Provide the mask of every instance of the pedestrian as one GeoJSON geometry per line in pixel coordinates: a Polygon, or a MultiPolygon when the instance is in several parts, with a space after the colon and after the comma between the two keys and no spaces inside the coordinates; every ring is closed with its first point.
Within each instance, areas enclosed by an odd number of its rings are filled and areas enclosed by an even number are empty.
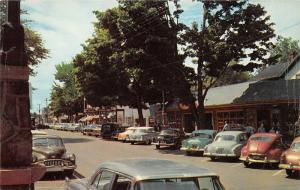
{"type": "Polygon", "coordinates": [[[272,127],[269,131],[269,133],[275,133],[276,132],[273,126],[272,127]]]}
{"type": "Polygon", "coordinates": [[[226,120],[223,128],[223,131],[229,131],[230,130],[230,126],[227,122],[226,120]]]}
{"type": "Polygon", "coordinates": [[[247,124],[245,131],[247,135],[248,139],[253,133],[254,135],[254,128],[249,124],[247,124]]]}
{"type": "Polygon", "coordinates": [[[260,126],[257,131],[258,133],[262,133],[266,132],[263,122],[260,124],[260,126]]]}

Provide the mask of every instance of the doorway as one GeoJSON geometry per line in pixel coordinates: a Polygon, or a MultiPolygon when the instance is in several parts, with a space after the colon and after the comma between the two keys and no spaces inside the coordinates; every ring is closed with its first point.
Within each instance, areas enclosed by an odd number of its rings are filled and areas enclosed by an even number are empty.
{"type": "Polygon", "coordinates": [[[257,110],[257,120],[258,128],[262,122],[263,124],[264,122],[264,125],[267,133],[271,128],[271,114],[270,110],[257,110]]]}

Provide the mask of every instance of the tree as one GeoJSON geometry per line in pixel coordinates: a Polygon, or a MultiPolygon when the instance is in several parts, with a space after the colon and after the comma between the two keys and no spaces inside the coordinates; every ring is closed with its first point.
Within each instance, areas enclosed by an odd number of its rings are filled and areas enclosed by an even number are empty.
{"type": "Polygon", "coordinates": [[[95,11],[98,20],[95,24],[95,32],[93,38],[88,40],[81,55],[76,57],[77,76],[88,102],[95,106],[99,106],[105,103],[111,104],[128,105],[138,109],[140,125],[144,125],[142,109],[147,107],[148,103],[154,103],[161,102],[163,92],[167,99],[173,99],[172,91],[174,84],[178,79],[174,73],[191,72],[184,69],[182,64],[184,57],[176,56],[176,31],[173,21],[170,17],[167,1],[120,1],[118,8],[110,9],[104,12],[95,11]],[[97,101],[95,97],[98,97],[97,101]]]}
{"type": "Polygon", "coordinates": [[[285,38],[287,37],[278,36],[277,39],[277,41],[274,48],[272,49],[271,50],[271,54],[272,56],[276,56],[278,57],[277,61],[283,63],[291,61],[290,58],[291,53],[294,53],[299,54],[300,52],[299,41],[295,40],[294,41],[291,37],[285,38]]]}
{"type": "Polygon", "coordinates": [[[54,83],[51,94],[51,100],[50,107],[55,116],[58,116],[62,114],[66,114],[70,118],[72,115],[82,111],[83,109],[83,100],[82,95],[78,88],[74,70],[74,65],[71,61],[71,63],[63,63],[56,65],[56,70],[55,79],[59,82],[55,83],[54,83]]]}
{"type": "Polygon", "coordinates": [[[205,1],[201,1],[203,5],[202,27],[199,27],[197,23],[193,23],[191,27],[186,27],[185,31],[181,36],[181,42],[185,45],[183,49],[188,56],[196,59],[197,69],[197,74],[196,78],[197,86],[197,98],[199,106],[196,108],[195,102],[193,98],[188,101],[194,111],[198,127],[205,128],[205,116],[204,101],[209,89],[214,86],[219,79],[230,69],[238,72],[243,71],[250,71],[261,66],[261,63],[266,64],[274,63],[275,57],[267,57],[269,49],[273,47],[273,43],[269,41],[274,35],[274,31],[272,28],[273,23],[270,22],[270,17],[266,16],[266,12],[261,5],[255,5],[250,3],[246,0],[238,1],[205,1]],[[249,61],[243,64],[239,62],[242,59],[249,61]],[[233,61],[237,63],[233,65],[229,65],[233,61]]]}
{"type": "MultiPolygon", "coordinates": [[[[22,21],[22,25],[24,26],[25,40],[24,45],[25,43],[25,51],[27,56],[29,68],[30,70],[30,75],[34,76],[36,73],[34,72],[34,68],[39,64],[43,61],[41,60],[47,59],[49,56],[49,50],[44,47],[44,44],[41,35],[36,31],[31,28],[30,25],[33,21],[24,19],[22,21]]],[[[27,11],[21,11],[22,16],[23,15],[28,15],[27,11]]]]}

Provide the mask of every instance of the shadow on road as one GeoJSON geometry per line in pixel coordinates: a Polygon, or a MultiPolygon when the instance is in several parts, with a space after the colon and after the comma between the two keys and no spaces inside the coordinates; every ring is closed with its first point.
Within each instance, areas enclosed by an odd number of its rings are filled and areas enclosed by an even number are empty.
{"type": "Polygon", "coordinates": [[[242,162],[238,159],[226,158],[219,158],[215,160],[207,160],[210,162],[217,162],[215,163],[219,162],[234,163],[238,163],[242,162]]]}
{"type": "Polygon", "coordinates": [[[71,176],[67,176],[62,173],[47,173],[47,175],[46,173],[40,181],[58,181],[65,180],[66,176],[67,177],[70,179],[76,179],[73,175],[71,176]]]}
{"type": "Polygon", "coordinates": [[[63,141],[65,144],[72,143],[81,143],[85,142],[94,141],[92,139],[84,138],[71,138],[65,137],[64,139],[63,137],[63,141]]]}
{"type": "Polygon", "coordinates": [[[167,154],[180,155],[184,155],[186,154],[178,149],[174,150],[176,149],[171,149],[167,147],[163,147],[157,150],[159,151],[159,152],[163,154],[167,154]]]}
{"type": "Polygon", "coordinates": [[[277,167],[279,166],[273,166],[269,164],[257,164],[253,163],[247,168],[251,169],[256,170],[254,169],[259,170],[279,170],[281,169],[277,167]]]}

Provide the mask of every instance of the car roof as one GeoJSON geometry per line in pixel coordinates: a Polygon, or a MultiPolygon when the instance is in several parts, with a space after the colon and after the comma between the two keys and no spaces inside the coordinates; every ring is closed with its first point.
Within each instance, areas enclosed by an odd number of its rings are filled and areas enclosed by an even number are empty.
{"type": "Polygon", "coordinates": [[[179,131],[179,129],[177,128],[164,128],[166,129],[162,129],[162,131],[168,130],[179,131]]]}
{"type": "Polygon", "coordinates": [[[46,135],[48,134],[44,131],[36,130],[31,130],[32,135],[46,135]]]}
{"type": "Polygon", "coordinates": [[[45,135],[33,135],[33,139],[42,138],[55,138],[62,139],[60,137],[56,135],[51,135],[47,134],[45,135]]]}
{"type": "Polygon", "coordinates": [[[168,160],[157,159],[153,159],[147,158],[149,159],[127,159],[115,161],[106,162],[100,165],[100,168],[104,168],[130,176],[134,178],[137,181],[153,179],[170,178],[181,178],[196,177],[213,176],[217,176],[216,174],[206,169],[190,165],[180,163],[168,160]]]}
{"type": "Polygon", "coordinates": [[[262,137],[269,137],[278,138],[282,136],[281,134],[271,133],[257,133],[251,136],[262,137]]]}
{"type": "Polygon", "coordinates": [[[137,127],[134,129],[153,129],[153,127],[137,127]]]}
{"type": "Polygon", "coordinates": [[[218,135],[234,135],[245,134],[245,132],[241,131],[222,131],[217,134],[218,135]]]}

